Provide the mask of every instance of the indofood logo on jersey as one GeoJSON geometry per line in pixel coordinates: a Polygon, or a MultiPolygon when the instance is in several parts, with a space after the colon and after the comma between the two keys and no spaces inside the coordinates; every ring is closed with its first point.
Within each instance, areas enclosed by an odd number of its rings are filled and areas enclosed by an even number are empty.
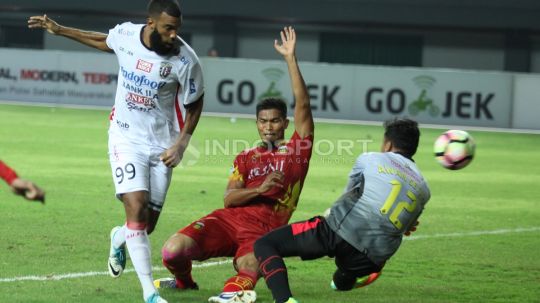
{"type": "Polygon", "coordinates": [[[368,89],[366,96],[366,109],[372,113],[382,113],[387,112],[395,115],[402,114],[405,110],[412,116],[420,115],[425,112],[432,117],[438,117],[449,118],[456,117],[464,119],[484,119],[493,120],[493,115],[489,106],[495,97],[495,93],[489,92],[490,93],[467,91],[458,91],[450,90],[446,91],[444,101],[442,102],[432,96],[432,89],[438,81],[434,77],[426,75],[421,75],[413,78],[412,81],[419,90],[418,96],[408,102],[405,89],[398,88],[393,88],[386,90],[381,87],[372,87],[368,89]],[[436,104],[444,104],[442,108],[436,104]]]}
{"type": "Polygon", "coordinates": [[[130,81],[132,82],[137,86],[144,86],[148,87],[152,89],[158,89],[163,87],[166,83],[167,82],[161,81],[162,82],[153,81],[148,78],[144,75],[139,75],[132,71],[127,71],[122,65],[121,67],[121,71],[122,75],[125,79],[130,81]]]}

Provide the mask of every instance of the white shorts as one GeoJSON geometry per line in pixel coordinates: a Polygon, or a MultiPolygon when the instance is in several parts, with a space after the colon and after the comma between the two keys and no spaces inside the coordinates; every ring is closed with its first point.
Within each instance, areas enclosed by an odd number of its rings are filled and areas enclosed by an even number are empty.
{"type": "Polygon", "coordinates": [[[166,149],[145,145],[141,145],[129,143],[120,135],[114,132],[109,132],[109,156],[116,193],[117,198],[121,199],[121,194],[139,191],[147,191],[150,197],[149,208],[159,212],[162,209],[170,183],[172,175],[172,168],[168,168],[159,159],[160,155],[166,149]]]}

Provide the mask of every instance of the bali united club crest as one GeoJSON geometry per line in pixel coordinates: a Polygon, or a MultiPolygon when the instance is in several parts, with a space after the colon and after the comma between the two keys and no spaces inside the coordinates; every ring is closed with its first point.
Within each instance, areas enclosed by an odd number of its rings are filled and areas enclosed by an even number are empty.
{"type": "Polygon", "coordinates": [[[172,64],[168,62],[161,62],[160,69],[159,68],[159,73],[161,77],[161,78],[165,78],[169,75],[170,75],[172,68],[172,64]]]}

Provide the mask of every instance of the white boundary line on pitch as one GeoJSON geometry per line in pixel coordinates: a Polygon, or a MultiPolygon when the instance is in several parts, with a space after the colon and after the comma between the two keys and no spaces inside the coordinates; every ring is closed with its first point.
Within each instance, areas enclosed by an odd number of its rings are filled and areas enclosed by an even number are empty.
{"type": "MultiPolygon", "coordinates": [[[[66,279],[70,279],[84,277],[98,276],[105,275],[109,275],[108,271],[93,271],[89,272],[85,272],[73,273],[62,274],[54,275],[56,274],[41,276],[34,276],[36,275],[7,278],[1,278],[0,282],[7,282],[30,281],[54,281],[66,279]]],[[[199,268],[215,266],[224,264],[228,264],[232,263],[232,258],[231,260],[226,260],[212,262],[208,262],[197,264],[192,265],[193,268],[199,268]]],[[[163,267],[153,267],[154,272],[160,271],[164,271],[166,269],[163,267]]],[[[126,269],[123,273],[129,273],[134,272],[134,269],[126,269]]]]}
{"type": "Polygon", "coordinates": [[[404,240],[412,240],[427,239],[447,237],[466,237],[471,236],[492,235],[512,233],[516,233],[531,232],[540,231],[540,227],[530,227],[528,228],[501,229],[488,231],[477,231],[461,233],[434,234],[430,235],[420,235],[416,236],[404,237],[404,240]]]}
{"type": "MultiPolygon", "coordinates": [[[[467,237],[471,236],[494,235],[513,233],[533,232],[540,231],[540,226],[538,227],[519,228],[509,229],[504,229],[458,233],[437,234],[429,235],[423,235],[406,237],[403,239],[409,241],[416,240],[450,237],[467,237]]],[[[86,277],[109,275],[109,271],[96,272],[98,271],[92,271],[90,272],[70,273],[64,274],[37,276],[36,275],[15,277],[11,278],[0,278],[0,283],[26,281],[55,281],[59,280],[86,277]]],[[[231,258],[226,260],[193,264],[193,268],[200,268],[209,267],[232,263],[231,258]]],[[[154,272],[166,270],[162,267],[153,267],[154,272]]],[[[134,272],[134,269],[128,269],[123,272],[126,273],[134,272]]]]}

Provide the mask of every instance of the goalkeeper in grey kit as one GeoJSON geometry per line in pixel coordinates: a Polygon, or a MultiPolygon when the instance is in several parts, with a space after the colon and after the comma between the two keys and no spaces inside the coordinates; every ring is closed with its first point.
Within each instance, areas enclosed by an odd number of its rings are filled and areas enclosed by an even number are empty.
{"type": "Polygon", "coordinates": [[[364,153],[358,157],[350,173],[345,193],[333,204],[327,217],[317,217],[284,226],[265,235],[255,243],[255,254],[259,262],[260,272],[264,277],[276,303],[296,303],[289,286],[287,271],[282,257],[299,256],[304,260],[311,260],[326,256],[335,257],[336,269],[331,284],[335,290],[349,290],[367,285],[377,279],[385,263],[399,248],[403,235],[415,230],[418,219],[430,197],[430,192],[427,184],[412,157],[416,153],[420,134],[417,122],[409,119],[393,119],[384,123],[385,132],[381,152],[364,153]]]}

